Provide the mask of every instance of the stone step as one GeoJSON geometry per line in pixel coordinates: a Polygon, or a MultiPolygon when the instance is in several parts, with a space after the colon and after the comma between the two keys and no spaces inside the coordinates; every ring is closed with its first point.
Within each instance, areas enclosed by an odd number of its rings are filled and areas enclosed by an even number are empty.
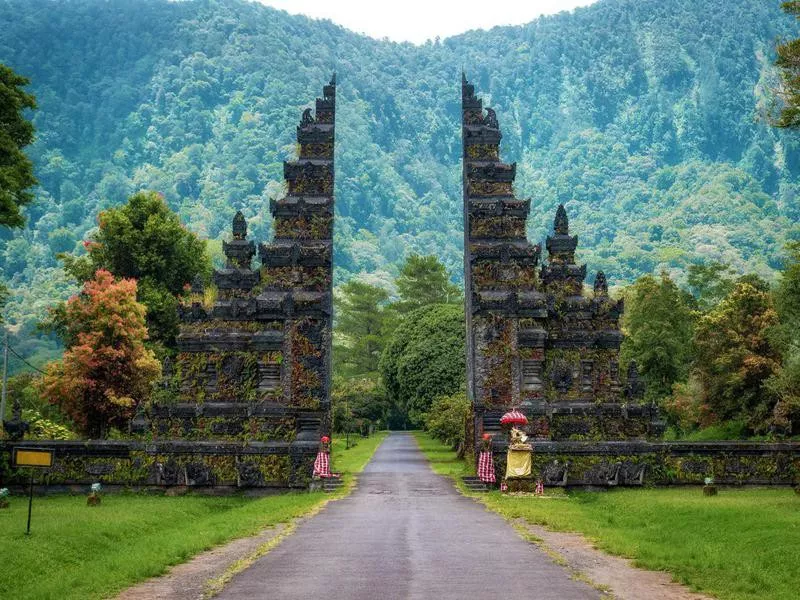
{"type": "Polygon", "coordinates": [[[477,492],[481,491],[484,492],[489,491],[493,488],[489,484],[482,482],[478,477],[472,476],[462,476],[462,481],[468,490],[477,492]]]}
{"type": "Polygon", "coordinates": [[[323,480],[323,491],[330,493],[335,491],[341,488],[344,482],[339,478],[331,478],[323,480]]]}

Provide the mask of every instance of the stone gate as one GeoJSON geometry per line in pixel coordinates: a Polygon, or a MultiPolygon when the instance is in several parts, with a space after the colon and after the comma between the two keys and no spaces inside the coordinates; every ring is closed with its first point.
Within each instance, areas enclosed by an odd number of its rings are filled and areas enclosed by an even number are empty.
{"type": "MultiPolygon", "coordinates": [[[[179,307],[180,326],[177,357],[164,363],[164,378],[150,405],[143,408],[131,423],[132,439],[127,441],[47,442],[56,449],[56,466],[46,475],[49,485],[78,485],[101,481],[107,485],[142,486],[305,487],[310,479],[320,437],[330,433],[330,375],[332,308],[332,253],[336,84],[335,74],[312,109],[305,110],[297,127],[298,158],[283,165],[288,195],[269,204],[274,220],[274,242],[257,246],[248,238],[246,220],[240,211],[233,217],[231,240],[222,244],[227,265],[213,274],[214,289],[204,289],[200,281],[194,283],[188,299],[179,307]],[[257,253],[260,265],[253,264],[257,253]]],[[[10,449],[10,443],[1,443],[0,450],[10,449]]]]}
{"type": "MultiPolygon", "coordinates": [[[[605,273],[595,274],[593,294],[585,294],[583,287],[587,267],[574,263],[578,237],[570,234],[568,216],[562,204],[556,212],[552,234],[546,241],[547,262],[540,266],[541,247],[526,240],[526,223],[531,201],[516,199],[512,188],[517,166],[500,161],[499,147],[502,136],[494,109],[484,108],[473,87],[462,75],[462,110],[465,304],[467,325],[467,387],[475,415],[469,435],[473,449],[484,432],[499,433],[501,415],[515,406],[529,418],[529,433],[541,440],[618,440],[643,438],[660,432],[656,407],[642,402],[643,389],[634,363],[626,373],[620,373],[619,350],[622,337],[619,326],[623,302],[609,298],[605,273]]],[[[503,436],[497,436],[496,444],[503,446],[503,436]]]]}

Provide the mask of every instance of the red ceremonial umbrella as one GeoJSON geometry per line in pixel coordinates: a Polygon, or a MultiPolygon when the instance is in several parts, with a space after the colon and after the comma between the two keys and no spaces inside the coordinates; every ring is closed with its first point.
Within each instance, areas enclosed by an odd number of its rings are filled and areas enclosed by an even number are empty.
{"type": "Polygon", "coordinates": [[[501,417],[500,421],[501,425],[517,426],[518,425],[526,425],[528,421],[527,417],[521,412],[516,409],[512,409],[512,410],[506,413],[501,417]]]}

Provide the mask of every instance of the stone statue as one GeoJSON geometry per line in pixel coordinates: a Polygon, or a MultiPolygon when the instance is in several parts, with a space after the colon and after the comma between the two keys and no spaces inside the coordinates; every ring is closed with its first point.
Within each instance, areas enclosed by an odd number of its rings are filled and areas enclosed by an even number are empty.
{"type": "Polygon", "coordinates": [[[594,291],[595,297],[606,296],[608,295],[608,285],[606,277],[603,271],[598,271],[594,283],[594,291]]]}
{"type": "Polygon", "coordinates": [[[521,430],[516,427],[512,427],[510,434],[509,450],[517,450],[532,451],[532,445],[527,442],[528,436],[521,430]]]}
{"type": "Polygon", "coordinates": [[[484,125],[491,128],[499,129],[499,125],[496,113],[492,108],[486,108],[487,114],[484,120],[484,125]]]}

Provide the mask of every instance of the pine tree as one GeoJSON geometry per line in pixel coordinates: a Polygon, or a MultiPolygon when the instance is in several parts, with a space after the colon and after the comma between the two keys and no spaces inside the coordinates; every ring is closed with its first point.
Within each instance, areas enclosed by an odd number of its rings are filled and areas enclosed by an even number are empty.
{"type": "MultiPolygon", "coordinates": [[[[775,122],[776,127],[795,128],[800,127],[800,39],[795,39],[778,45],[776,49],[777,57],[775,64],[781,69],[782,81],[782,86],[778,93],[783,102],[779,117],[775,122]]],[[[782,3],[783,11],[800,19],[800,0],[794,0],[782,3]]]]}
{"type": "Polygon", "coordinates": [[[334,347],[337,355],[336,362],[339,369],[353,375],[360,375],[376,372],[382,351],[393,320],[393,311],[385,306],[390,296],[384,289],[355,280],[350,280],[339,288],[335,301],[336,312],[335,317],[337,339],[341,341],[334,347]]]}
{"type": "Polygon", "coordinates": [[[451,283],[449,274],[445,266],[434,256],[422,256],[412,253],[406,260],[395,283],[401,300],[394,305],[398,311],[404,314],[421,307],[436,304],[453,304],[460,303],[463,299],[461,288],[451,283]]]}

